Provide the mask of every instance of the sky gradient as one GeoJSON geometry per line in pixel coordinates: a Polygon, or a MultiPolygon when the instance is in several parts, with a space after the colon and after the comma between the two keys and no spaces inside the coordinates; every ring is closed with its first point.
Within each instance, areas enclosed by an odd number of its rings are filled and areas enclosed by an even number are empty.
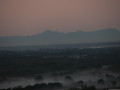
{"type": "Polygon", "coordinates": [[[72,32],[80,30],[85,31],[89,31],[102,29],[111,28],[115,28],[119,30],[120,30],[120,0],[0,0],[0,36],[14,36],[18,35],[22,36],[27,35],[31,35],[35,34],[40,33],[46,30],[50,30],[64,32],[72,32]]]}

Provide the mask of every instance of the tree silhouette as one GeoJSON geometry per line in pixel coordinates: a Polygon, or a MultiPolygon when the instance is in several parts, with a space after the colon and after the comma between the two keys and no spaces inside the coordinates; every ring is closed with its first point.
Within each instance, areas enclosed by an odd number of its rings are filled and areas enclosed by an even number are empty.
{"type": "Polygon", "coordinates": [[[99,79],[97,82],[97,84],[104,84],[105,83],[103,79],[99,79]]]}

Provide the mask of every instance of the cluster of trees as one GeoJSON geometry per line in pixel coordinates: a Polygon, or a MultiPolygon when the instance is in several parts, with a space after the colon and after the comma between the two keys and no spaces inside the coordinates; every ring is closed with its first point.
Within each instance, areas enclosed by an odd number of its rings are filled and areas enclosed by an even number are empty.
{"type": "MultiPolygon", "coordinates": [[[[42,83],[40,84],[36,84],[32,86],[30,85],[23,88],[24,87],[20,86],[14,88],[0,89],[1,90],[61,90],[59,89],[63,90],[97,90],[95,86],[91,86],[83,85],[79,88],[75,87],[69,88],[63,87],[61,83],[51,83],[45,84],[47,83],[42,83]],[[66,88],[67,89],[65,89],[65,88],[66,88]]],[[[105,89],[101,89],[103,90],[107,90],[107,88],[103,88],[105,89]]]]}
{"type": "Polygon", "coordinates": [[[1,90],[51,90],[61,88],[63,88],[63,85],[61,83],[57,82],[55,83],[51,83],[45,84],[47,83],[36,84],[32,86],[30,85],[25,87],[19,86],[14,88],[0,89],[1,90]]]}
{"type": "Polygon", "coordinates": [[[66,90],[97,90],[95,86],[85,86],[87,85],[83,86],[80,88],[70,88],[66,90]]]}
{"type": "Polygon", "coordinates": [[[81,87],[79,88],[73,87],[75,88],[69,88],[63,87],[63,85],[62,84],[57,82],[58,83],[50,83],[46,84],[46,83],[37,84],[33,85],[34,86],[29,85],[25,87],[20,86],[12,88],[2,89],[0,89],[1,90],[58,90],[56,89],[60,90],[59,89],[63,90],[61,89],[65,90],[97,90],[95,86],[93,86],[81,85],[81,87]],[[67,89],[65,89],[65,88],[66,88],[67,89]]]}

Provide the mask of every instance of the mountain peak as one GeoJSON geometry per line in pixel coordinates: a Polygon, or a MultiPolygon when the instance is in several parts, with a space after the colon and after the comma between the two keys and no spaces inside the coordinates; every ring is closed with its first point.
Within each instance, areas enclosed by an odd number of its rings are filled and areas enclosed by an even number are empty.
{"type": "Polygon", "coordinates": [[[42,33],[40,34],[63,34],[63,32],[54,31],[50,30],[47,30],[42,33]]]}

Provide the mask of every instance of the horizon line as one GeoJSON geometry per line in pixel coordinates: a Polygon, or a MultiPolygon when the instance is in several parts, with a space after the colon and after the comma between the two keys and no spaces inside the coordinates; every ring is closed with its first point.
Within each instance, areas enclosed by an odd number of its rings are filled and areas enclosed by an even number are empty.
{"type": "Polygon", "coordinates": [[[27,35],[11,35],[5,36],[7,35],[3,36],[0,36],[0,38],[5,37],[26,37],[29,36],[27,37],[37,35],[47,32],[55,32],[67,34],[69,33],[80,32],[85,32],[85,33],[89,32],[100,31],[110,29],[112,29],[120,32],[120,30],[119,30],[115,28],[106,28],[104,29],[100,29],[89,31],[80,30],[76,31],[65,32],[54,30],[46,29],[45,31],[36,33],[37,34],[27,35]]]}

